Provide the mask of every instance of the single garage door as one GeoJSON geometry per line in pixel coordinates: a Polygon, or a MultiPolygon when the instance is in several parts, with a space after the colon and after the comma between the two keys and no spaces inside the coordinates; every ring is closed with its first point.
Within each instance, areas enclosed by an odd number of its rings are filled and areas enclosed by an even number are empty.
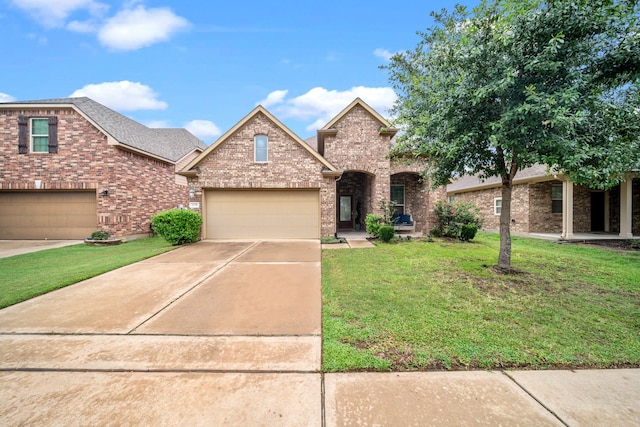
{"type": "Polygon", "coordinates": [[[83,239],[91,235],[96,229],[96,192],[33,192],[8,192],[0,193],[0,239],[83,239]]]}
{"type": "Polygon", "coordinates": [[[299,238],[320,238],[320,215],[319,190],[209,190],[205,193],[206,213],[206,238],[242,239],[299,238]]]}

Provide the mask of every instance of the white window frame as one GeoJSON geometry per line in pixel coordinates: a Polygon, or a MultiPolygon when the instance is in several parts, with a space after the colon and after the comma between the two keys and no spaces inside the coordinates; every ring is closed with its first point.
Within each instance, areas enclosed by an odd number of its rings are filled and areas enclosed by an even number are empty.
{"type": "Polygon", "coordinates": [[[35,153],[48,153],[49,151],[48,147],[49,139],[49,134],[48,129],[49,123],[48,118],[36,117],[30,119],[30,152],[35,153]],[[46,121],[47,125],[47,134],[35,134],[33,125],[36,120],[46,121]],[[34,139],[36,137],[47,137],[47,146],[44,150],[38,151],[35,150],[34,139]]]}
{"type": "Polygon", "coordinates": [[[502,203],[502,198],[500,197],[496,198],[494,198],[494,215],[501,215],[502,203]],[[498,204],[499,201],[499,206],[498,204]]]}
{"type": "Polygon", "coordinates": [[[396,204],[396,208],[402,207],[402,214],[405,214],[406,198],[406,192],[405,185],[403,184],[392,184],[390,187],[390,199],[393,187],[401,187],[402,189],[402,203],[400,204],[396,204]]]}
{"type": "Polygon", "coordinates": [[[254,162],[257,163],[267,163],[268,161],[268,150],[269,144],[268,135],[264,134],[259,134],[254,136],[254,162]],[[266,141],[265,155],[265,159],[263,160],[258,160],[258,138],[262,138],[260,137],[264,137],[266,141]]]}

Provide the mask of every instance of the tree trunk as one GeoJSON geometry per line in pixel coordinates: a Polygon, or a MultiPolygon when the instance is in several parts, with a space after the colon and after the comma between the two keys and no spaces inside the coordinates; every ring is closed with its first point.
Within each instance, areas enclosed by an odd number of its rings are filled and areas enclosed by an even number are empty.
{"type": "Polygon", "coordinates": [[[513,180],[511,176],[503,176],[502,183],[502,200],[500,218],[500,247],[498,263],[499,268],[510,270],[511,268],[511,238],[510,234],[511,212],[512,186],[512,182],[513,180]]]}

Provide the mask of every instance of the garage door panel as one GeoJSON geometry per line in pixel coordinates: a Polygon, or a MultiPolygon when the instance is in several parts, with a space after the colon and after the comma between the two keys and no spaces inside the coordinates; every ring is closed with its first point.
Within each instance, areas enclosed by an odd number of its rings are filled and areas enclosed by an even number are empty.
{"type": "Polygon", "coordinates": [[[319,190],[262,190],[240,191],[209,190],[205,194],[207,208],[206,229],[206,238],[318,238],[320,234],[320,223],[319,190]]]}
{"type": "Polygon", "coordinates": [[[0,194],[0,239],[82,239],[90,235],[96,229],[96,199],[95,192],[9,192],[0,194]]]}

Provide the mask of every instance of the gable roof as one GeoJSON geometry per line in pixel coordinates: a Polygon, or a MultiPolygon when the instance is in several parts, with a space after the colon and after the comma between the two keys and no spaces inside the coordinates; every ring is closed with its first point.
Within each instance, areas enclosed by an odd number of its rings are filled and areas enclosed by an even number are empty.
{"type": "Polygon", "coordinates": [[[303,148],[308,152],[322,164],[331,172],[338,172],[337,168],[329,162],[310,146],[265,109],[262,105],[258,106],[237,123],[196,158],[187,165],[183,170],[177,173],[184,174],[193,174],[192,170],[212,152],[225,143],[227,139],[231,137],[237,131],[259,114],[263,114],[271,121],[275,124],[303,148]]]}
{"type": "Polygon", "coordinates": [[[27,101],[16,101],[8,103],[0,103],[0,108],[15,107],[23,107],[27,105],[35,107],[57,105],[63,107],[67,106],[73,108],[95,126],[106,134],[110,145],[123,146],[129,149],[167,161],[174,163],[194,149],[205,150],[207,146],[195,136],[185,129],[179,128],[149,128],[87,97],[80,97],[76,98],[61,98],[27,101]]]}
{"type": "Polygon", "coordinates": [[[336,123],[349,113],[356,105],[360,105],[363,108],[381,124],[381,131],[384,130],[384,131],[394,135],[398,130],[394,128],[390,127],[390,123],[375,110],[366,103],[360,98],[357,98],[353,101],[328,123],[323,127],[320,131],[333,129],[336,123]]]}
{"type": "Polygon", "coordinates": [[[360,98],[357,98],[353,101],[328,123],[321,129],[317,131],[317,136],[315,142],[317,151],[324,156],[324,141],[326,135],[337,135],[337,130],[334,126],[357,106],[361,107],[380,123],[379,134],[384,135],[388,135],[393,138],[398,131],[398,129],[391,127],[388,121],[360,98]]]}
{"type": "MultiPolygon", "coordinates": [[[[501,177],[490,177],[482,181],[478,175],[466,175],[456,180],[447,186],[447,192],[463,192],[489,188],[496,187],[502,186],[501,177]]],[[[535,182],[556,179],[553,174],[549,172],[547,166],[541,164],[537,164],[517,172],[512,183],[516,184],[526,182],[535,182]]]]}

